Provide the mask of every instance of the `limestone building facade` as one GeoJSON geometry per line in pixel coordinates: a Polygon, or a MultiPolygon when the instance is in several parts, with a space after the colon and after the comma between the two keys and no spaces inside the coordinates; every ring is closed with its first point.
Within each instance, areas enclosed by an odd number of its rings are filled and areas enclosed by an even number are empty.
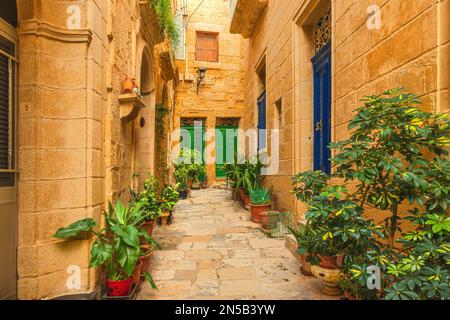
{"type": "Polygon", "coordinates": [[[127,200],[133,172],[139,173],[142,177],[155,169],[155,104],[172,104],[176,77],[176,71],[169,42],[164,36],[156,14],[146,0],[7,0],[0,3],[0,19],[2,102],[2,151],[0,197],[1,254],[5,259],[1,262],[0,298],[15,297],[26,299],[50,298],[68,292],[67,278],[72,272],[81,274],[80,291],[87,291],[96,285],[98,276],[88,268],[90,241],[59,241],[51,237],[56,229],[80,218],[92,217],[101,225],[101,211],[109,200],[127,200]],[[135,78],[143,95],[123,94],[123,84],[126,77],[135,78]]]}
{"type": "MultiPolygon", "coordinates": [[[[180,82],[176,92],[175,111],[173,117],[174,131],[173,150],[177,150],[180,145],[180,128],[185,128],[192,134],[192,127],[195,121],[204,127],[204,132],[210,131],[202,149],[212,161],[207,166],[207,177],[209,184],[225,178],[219,167],[226,161],[226,155],[224,150],[216,147],[216,136],[223,135],[227,127],[238,128],[242,126],[242,118],[244,110],[244,89],[243,40],[241,36],[230,33],[230,0],[187,0],[178,2],[178,16],[183,17],[181,32],[183,36],[180,51],[177,56],[177,65],[179,70],[180,82]],[[206,72],[203,80],[199,81],[199,71],[206,67],[206,72]]],[[[181,147],[190,147],[181,141],[181,147]]],[[[237,155],[237,141],[234,147],[237,155]]],[[[190,148],[194,148],[193,142],[190,148]]],[[[199,152],[201,147],[197,145],[199,152]]]]}
{"type": "MultiPolygon", "coordinates": [[[[258,128],[261,97],[265,97],[263,109],[267,129],[280,128],[280,142],[279,173],[266,178],[267,185],[273,188],[276,206],[280,210],[296,211],[300,219],[304,210],[289,192],[292,174],[315,168],[329,170],[326,165],[327,154],[323,155],[324,141],[315,138],[316,131],[330,130],[328,140],[340,140],[348,136],[347,124],[354,109],[360,105],[359,101],[363,96],[379,93],[394,87],[404,87],[422,98],[424,107],[434,112],[442,112],[449,109],[450,41],[450,0],[387,0],[379,1],[357,0],[233,0],[230,32],[242,35],[245,39],[245,88],[243,124],[245,128],[258,128]],[[315,93],[322,89],[329,104],[328,116],[316,121],[314,112],[320,111],[324,102],[315,100],[315,93]]],[[[269,155],[271,150],[269,138],[269,155]]]]}

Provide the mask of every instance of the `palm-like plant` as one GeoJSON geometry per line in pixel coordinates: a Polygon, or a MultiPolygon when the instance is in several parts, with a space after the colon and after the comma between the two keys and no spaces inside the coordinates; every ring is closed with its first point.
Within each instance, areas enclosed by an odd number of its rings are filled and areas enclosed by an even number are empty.
{"type": "MultiPolygon", "coordinates": [[[[108,279],[113,280],[122,280],[127,279],[131,276],[138,261],[141,251],[139,238],[142,237],[150,244],[159,247],[152,237],[139,228],[144,221],[146,215],[141,204],[126,207],[125,208],[119,200],[114,207],[110,202],[108,212],[103,212],[106,222],[106,226],[98,232],[94,230],[96,223],[92,218],[84,219],[77,221],[66,227],[58,229],[54,236],[55,238],[68,239],[75,237],[82,232],[92,232],[97,238],[91,247],[89,267],[95,268],[101,266],[106,268],[108,279]]],[[[157,288],[150,274],[144,273],[145,279],[155,288],[157,288]]]]}

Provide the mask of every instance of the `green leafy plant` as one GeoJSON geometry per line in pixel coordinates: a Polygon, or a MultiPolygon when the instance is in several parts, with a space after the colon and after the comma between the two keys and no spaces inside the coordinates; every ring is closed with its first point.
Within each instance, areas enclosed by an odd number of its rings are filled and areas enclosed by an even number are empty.
{"type": "Polygon", "coordinates": [[[165,211],[172,212],[176,204],[179,199],[179,192],[177,191],[177,187],[168,186],[163,189],[163,191],[161,197],[161,207],[162,211],[165,211]]]}
{"type": "MultiPolygon", "coordinates": [[[[400,205],[405,201],[422,206],[426,200],[426,191],[434,179],[427,172],[433,163],[429,158],[430,153],[436,157],[434,161],[446,161],[439,157],[449,154],[444,148],[450,146],[448,114],[440,114],[436,115],[422,111],[416,106],[421,102],[415,94],[403,93],[402,89],[393,89],[379,95],[364,97],[364,105],[356,110],[356,115],[350,122],[348,127],[352,134],[348,140],[339,141],[331,144],[331,148],[335,150],[336,155],[332,160],[337,176],[356,183],[356,190],[351,197],[363,207],[367,204],[390,213],[384,222],[386,234],[390,244],[393,248],[397,232],[401,230],[400,205]]],[[[443,186],[436,182],[435,187],[440,196],[435,200],[435,205],[446,201],[443,186]]]]}
{"type": "Polygon", "coordinates": [[[308,210],[306,214],[308,225],[318,236],[308,250],[322,254],[346,253],[342,272],[341,287],[358,298],[369,299],[383,297],[387,299],[448,299],[449,241],[449,220],[447,210],[450,203],[449,190],[450,168],[446,149],[450,144],[448,114],[432,114],[418,109],[420,101],[416,95],[405,93],[400,89],[393,89],[378,95],[365,97],[363,106],[357,109],[355,117],[349,123],[350,139],[332,143],[331,148],[335,150],[335,156],[332,160],[334,171],[333,177],[343,178],[345,184],[354,185],[357,189],[350,194],[343,186],[330,186],[327,176],[316,172],[301,173],[293,178],[293,192],[297,198],[307,204],[308,210]],[[382,290],[368,291],[366,286],[367,276],[367,266],[379,265],[383,276],[382,290]],[[362,212],[369,207],[378,209],[387,214],[382,226],[377,226],[371,221],[363,218],[362,212]],[[409,232],[402,232],[401,225],[407,221],[415,229],[409,232]],[[413,209],[406,211],[408,202],[413,209]],[[397,248],[394,244],[401,244],[403,248],[397,248]]]}
{"type": "Polygon", "coordinates": [[[179,42],[179,37],[180,37],[178,29],[174,21],[172,10],[171,0],[148,0],[150,5],[155,11],[158,17],[162,28],[170,37],[171,42],[173,47],[177,46],[179,42]]]}
{"type": "Polygon", "coordinates": [[[155,177],[150,174],[146,177],[148,178],[144,180],[143,189],[139,194],[138,199],[133,203],[141,207],[145,213],[145,217],[146,221],[153,220],[161,216],[162,214],[161,208],[159,204],[158,197],[158,192],[159,184],[155,177]]]}
{"type": "Polygon", "coordinates": [[[166,155],[165,145],[167,137],[166,122],[166,117],[169,113],[169,108],[163,104],[157,104],[155,107],[155,130],[157,138],[156,141],[156,149],[157,151],[155,155],[158,157],[158,165],[159,175],[162,179],[162,181],[166,181],[168,174],[168,169],[166,165],[166,159],[167,153],[166,155]]]}
{"type": "Polygon", "coordinates": [[[289,227],[288,228],[290,232],[294,237],[295,238],[298,245],[297,252],[300,255],[305,255],[309,254],[312,250],[313,242],[315,241],[315,237],[314,230],[308,227],[308,225],[303,224],[299,224],[296,229],[289,227]]]}
{"type": "Polygon", "coordinates": [[[250,191],[249,196],[250,194],[250,204],[255,205],[268,205],[272,203],[272,201],[269,190],[265,189],[255,189],[250,191]]]}
{"type": "Polygon", "coordinates": [[[243,190],[246,192],[259,188],[262,180],[261,171],[262,164],[259,160],[255,161],[251,161],[247,159],[240,159],[238,162],[236,159],[234,164],[227,164],[223,165],[223,169],[225,170],[227,178],[232,181],[235,188],[243,190]]]}
{"type": "MultiPolygon", "coordinates": [[[[128,279],[132,274],[140,256],[140,242],[139,238],[142,237],[149,243],[159,247],[152,237],[139,228],[145,218],[145,214],[142,205],[129,206],[125,208],[119,200],[114,207],[110,202],[108,212],[103,212],[106,222],[106,226],[101,230],[97,232],[93,229],[97,226],[95,222],[92,218],[77,221],[71,224],[67,227],[60,228],[54,235],[55,238],[68,239],[77,235],[81,232],[92,232],[97,238],[92,245],[90,253],[90,258],[89,267],[93,268],[102,266],[106,270],[108,279],[113,280],[121,280],[128,279]]],[[[153,288],[156,288],[154,281],[147,272],[144,277],[149,281],[153,288]]]]}

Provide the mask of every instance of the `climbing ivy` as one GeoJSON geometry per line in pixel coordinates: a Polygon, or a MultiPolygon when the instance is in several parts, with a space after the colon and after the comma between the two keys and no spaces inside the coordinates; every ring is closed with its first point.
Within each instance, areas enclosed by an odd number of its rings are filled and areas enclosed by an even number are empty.
{"type": "Polygon", "coordinates": [[[159,18],[160,24],[163,29],[170,37],[171,43],[173,47],[177,46],[179,42],[179,31],[175,23],[172,12],[171,0],[148,0],[150,7],[154,9],[159,18]]]}
{"type": "Polygon", "coordinates": [[[165,153],[161,151],[163,151],[162,144],[165,140],[166,131],[165,122],[165,118],[169,111],[167,107],[163,104],[157,104],[156,107],[156,116],[155,114],[156,122],[156,135],[157,135],[156,139],[158,159],[158,168],[162,178],[164,182],[168,174],[167,169],[165,165],[165,153]]]}

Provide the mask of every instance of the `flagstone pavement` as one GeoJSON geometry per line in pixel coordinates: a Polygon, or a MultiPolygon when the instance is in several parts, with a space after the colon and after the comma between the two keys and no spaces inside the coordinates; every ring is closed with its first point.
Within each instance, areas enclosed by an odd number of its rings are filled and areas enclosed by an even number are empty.
{"type": "Polygon", "coordinates": [[[224,299],[234,300],[245,299],[266,300],[288,299],[311,300],[332,298],[321,293],[319,280],[302,275],[299,270],[299,264],[292,254],[285,248],[284,239],[269,239],[260,229],[258,224],[251,222],[250,213],[231,199],[231,191],[211,188],[192,192],[192,197],[179,202],[175,210],[173,224],[166,226],[158,226],[154,232],[155,239],[162,245],[163,249],[155,252],[152,258],[150,270],[159,290],[153,290],[148,283],[144,283],[137,298],[141,300],[154,299],[185,300],[224,299]]]}

